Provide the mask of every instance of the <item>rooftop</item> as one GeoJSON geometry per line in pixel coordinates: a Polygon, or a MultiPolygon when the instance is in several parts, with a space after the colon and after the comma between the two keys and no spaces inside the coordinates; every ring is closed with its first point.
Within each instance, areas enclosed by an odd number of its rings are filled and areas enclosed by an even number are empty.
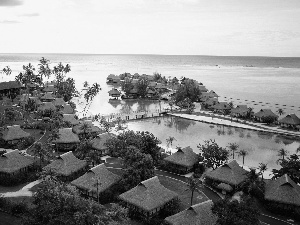
{"type": "Polygon", "coordinates": [[[7,153],[5,153],[1,156],[0,157],[0,172],[7,173],[12,173],[17,172],[21,169],[29,166],[33,164],[34,162],[31,158],[24,156],[17,150],[15,150],[7,153]]]}
{"type": "Polygon", "coordinates": [[[177,150],[177,152],[165,158],[164,160],[178,165],[183,166],[189,167],[192,166],[198,162],[198,156],[189,145],[188,147],[180,149],[177,150]]]}

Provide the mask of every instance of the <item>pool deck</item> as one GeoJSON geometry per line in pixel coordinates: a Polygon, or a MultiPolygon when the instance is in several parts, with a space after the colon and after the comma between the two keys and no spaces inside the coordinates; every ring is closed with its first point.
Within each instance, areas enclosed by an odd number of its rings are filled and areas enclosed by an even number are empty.
{"type": "Polygon", "coordinates": [[[195,115],[183,113],[166,113],[169,115],[187,119],[207,123],[227,126],[245,129],[257,131],[267,132],[272,133],[279,134],[296,137],[300,137],[300,132],[283,130],[277,127],[270,127],[265,125],[261,123],[257,123],[246,121],[242,123],[234,121],[235,119],[231,120],[231,118],[227,116],[223,116],[224,118],[225,119],[217,118],[221,116],[206,112],[202,111],[201,112],[207,114],[205,115],[195,115]]]}

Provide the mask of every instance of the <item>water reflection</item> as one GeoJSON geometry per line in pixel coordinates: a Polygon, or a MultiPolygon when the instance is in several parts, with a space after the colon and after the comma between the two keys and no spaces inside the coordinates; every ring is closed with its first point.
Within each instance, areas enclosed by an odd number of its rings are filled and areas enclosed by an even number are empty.
{"type": "MultiPolygon", "coordinates": [[[[296,151],[300,144],[299,140],[283,136],[278,136],[273,134],[258,132],[237,128],[219,126],[173,117],[166,116],[164,117],[151,118],[143,120],[129,122],[128,127],[130,129],[138,131],[148,131],[152,133],[161,140],[163,145],[167,145],[165,140],[170,136],[174,137],[179,145],[183,147],[186,146],[191,146],[195,152],[199,152],[197,146],[199,143],[203,144],[205,140],[215,139],[218,144],[223,147],[227,147],[229,143],[235,142],[239,145],[239,149],[243,149],[247,150],[249,154],[245,158],[245,165],[257,168],[260,162],[267,163],[269,168],[278,168],[281,166],[275,163],[278,159],[277,153],[280,148],[284,148],[292,154],[296,151]]],[[[237,159],[240,164],[242,164],[242,157],[237,159]]]]}

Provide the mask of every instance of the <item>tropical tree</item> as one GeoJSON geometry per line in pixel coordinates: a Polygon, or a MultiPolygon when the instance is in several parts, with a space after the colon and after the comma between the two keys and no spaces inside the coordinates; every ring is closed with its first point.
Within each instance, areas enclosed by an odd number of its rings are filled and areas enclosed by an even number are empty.
{"type": "Polygon", "coordinates": [[[188,187],[192,194],[191,195],[191,206],[193,205],[193,201],[194,191],[197,190],[198,185],[202,182],[199,179],[195,178],[192,176],[188,178],[188,187]]]}
{"type": "Polygon", "coordinates": [[[201,94],[201,92],[199,86],[194,80],[189,79],[185,79],[183,84],[181,84],[175,95],[175,100],[177,104],[182,101],[188,98],[191,102],[196,102],[201,94]]]}
{"type": "Polygon", "coordinates": [[[258,195],[262,196],[264,192],[264,182],[261,181],[259,177],[260,173],[256,173],[256,172],[255,168],[250,168],[250,172],[246,173],[247,177],[245,181],[242,185],[242,187],[243,191],[249,195],[254,195],[252,196],[258,195]]]}
{"type": "Polygon", "coordinates": [[[262,173],[262,181],[263,179],[263,175],[266,170],[267,172],[268,167],[267,169],[267,164],[265,163],[259,163],[259,165],[258,170],[259,168],[261,175],[262,173]]]}
{"type": "Polygon", "coordinates": [[[260,212],[253,200],[249,197],[247,196],[243,196],[240,202],[236,200],[232,200],[228,198],[215,202],[213,206],[212,207],[212,211],[217,217],[217,224],[220,225],[242,225],[240,224],[247,225],[256,225],[260,224],[259,218],[260,212]]]}
{"type": "Polygon", "coordinates": [[[240,156],[243,158],[243,167],[244,165],[244,161],[247,154],[248,156],[248,152],[245,150],[243,149],[239,151],[238,154],[240,156]]]}
{"type": "Polygon", "coordinates": [[[239,147],[240,146],[236,143],[230,143],[229,142],[228,147],[230,150],[231,152],[232,150],[232,154],[234,160],[235,152],[236,151],[237,151],[239,147]]]}
{"type": "Polygon", "coordinates": [[[171,144],[171,148],[174,140],[175,141],[176,141],[175,137],[169,136],[170,137],[166,139],[167,145],[168,148],[171,144]]]}
{"type": "Polygon", "coordinates": [[[246,118],[251,119],[252,117],[253,112],[254,108],[250,107],[249,107],[246,114],[246,118]]]}
{"type": "Polygon", "coordinates": [[[52,73],[52,72],[49,66],[50,61],[47,59],[43,57],[39,60],[40,63],[38,64],[39,68],[38,66],[38,71],[40,78],[41,82],[43,82],[43,77],[45,77],[49,78],[52,73]]]}
{"type": "Polygon", "coordinates": [[[91,130],[91,129],[90,125],[86,122],[84,122],[80,124],[79,129],[82,130],[84,135],[84,139],[85,139],[89,138],[89,134],[91,130]]]}
{"type": "Polygon", "coordinates": [[[94,83],[92,86],[88,87],[85,94],[84,95],[84,99],[86,100],[86,104],[83,111],[85,116],[87,112],[92,103],[93,100],[97,95],[101,89],[99,84],[98,83],[94,83]]]}
{"type": "Polygon", "coordinates": [[[219,146],[215,141],[216,140],[206,140],[205,142],[204,140],[204,145],[199,144],[197,147],[198,147],[200,151],[199,155],[200,159],[202,159],[206,167],[211,167],[214,169],[222,165],[226,162],[227,162],[229,155],[229,153],[227,149],[219,146]]]}
{"type": "Polygon", "coordinates": [[[278,152],[277,156],[281,157],[283,157],[278,160],[278,161],[283,160],[285,160],[285,158],[288,154],[287,150],[286,150],[282,148],[278,150],[278,152]]]}
{"type": "Polygon", "coordinates": [[[11,68],[8,66],[7,66],[3,68],[2,71],[2,72],[6,74],[6,76],[9,76],[12,72],[11,68]]]}
{"type": "Polygon", "coordinates": [[[282,115],[285,113],[283,109],[279,108],[276,112],[281,116],[282,115]]]}
{"type": "Polygon", "coordinates": [[[39,157],[40,167],[42,167],[42,162],[46,161],[45,160],[45,158],[47,158],[51,157],[51,154],[46,145],[44,145],[40,142],[36,142],[33,146],[33,153],[34,157],[38,156],[39,157]]]}
{"type": "Polygon", "coordinates": [[[138,80],[137,87],[138,95],[142,97],[143,98],[145,97],[147,93],[147,89],[149,84],[149,81],[145,78],[141,78],[138,80]]]}

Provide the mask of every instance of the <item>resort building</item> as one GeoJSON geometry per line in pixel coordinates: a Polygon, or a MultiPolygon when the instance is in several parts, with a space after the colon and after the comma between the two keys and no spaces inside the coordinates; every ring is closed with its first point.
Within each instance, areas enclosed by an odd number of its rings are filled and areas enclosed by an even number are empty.
{"type": "Polygon", "coordinates": [[[121,80],[119,76],[112,74],[110,74],[107,78],[107,83],[119,83],[120,81],[121,80]]]}
{"type": "Polygon", "coordinates": [[[170,169],[170,170],[180,174],[184,174],[188,173],[193,170],[194,166],[199,162],[198,156],[193,150],[190,146],[183,148],[179,148],[176,153],[173,154],[163,159],[168,163],[167,168],[170,169]]]}
{"type": "Polygon", "coordinates": [[[240,167],[236,161],[237,160],[233,160],[219,167],[214,170],[210,171],[205,174],[205,182],[216,188],[221,189],[223,194],[225,194],[232,191],[236,189],[246,180],[248,172],[241,167],[240,167]]]}
{"type": "Polygon", "coordinates": [[[163,209],[170,202],[178,198],[178,194],[164,187],[160,182],[157,176],[156,176],[144,181],[143,181],[135,187],[119,196],[120,199],[127,203],[129,210],[139,214],[141,218],[148,219],[159,213],[159,211],[163,209]]]}
{"type": "Polygon", "coordinates": [[[20,91],[23,87],[19,82],[15,81],[10,81],[6,82],[0,82],[0,94],[1,96],[5,96],[9,97],[12,92],[14,92],[18,94],[20,93],[20,91]]]}
{"type": "Polygon", "coordinates": [[[201,93],[206,92],[208,92],[208,90],[204,85],[200,85],[198,86],[199,88],[201,93]]]}
{"type": "Polygon", "coordinates": [[[41,101],[44,102],[53,102],[51,101],[55,100],[55,98],[52,94],[51,92],[49,92],[45,93],[41,98],[41,101]]]}
{"type": "Polygon", "coordinates": [[[247,114],[249,110],[250,109],[246,106],[248,105],[237,105],[236,108],[231,109],[231,116],[236,117],[243,117],[247,116],[247,114]]]}
{"type": "Polygon", "coordinates": [[[170,225],[215,225],[217,221],[217,216],[213,214],[211,209],[213,205],[213,203],[211,200],[207,200],[207,201],[194,205],[190,207],[189,208],[169,217],[165,218],[165,222],[170,225]]]}
{"type": "Polygon", "coordinates": [[[75,110],[70,106],[72,105],[66,104],[59,110],[63,113],[61,114],[75,114],[75,110]]]}
{"type": "MultiPolygon", "coordinates": [[[[10,150],[10,151],[0,156],[0,179],[4,179],[9,177],[13,177],[21,173],[27,173],[29,169],[33,166],[34,162],[32,158],[25,156],[22,155],[19,150],[10,150]]],[[[0,150],[4,150],[6,149],[2,149],[0,150]]]]}
{"type": "Polygon", "coordinates": [[[121,93],[120,91],[115,88],[111,89],[108,93],[110,94],[108,95],[116,99],[119,97],[120,97],[121,93]]]}
{"type": "Polygon", "coordinates": [[[279,120],[278,121],[282,127],[289,127],[295,129],[297,129],[300,124],[300,119],[294,114],[290,114],[288,115],[283,118],[279,120]]]}
{"type": "Polygon", "coordinates": [[[67,104],[66,103],[63,99],[64,98],[54,98],[56,99],[52,102],[54,106],[61,106],[61,107],[67,104]]]}
{"type": "Polygon", "coordinates": [[[261,110],[253,115],[255,119],[262,122],[263,120],[263,118],[268,117],[274,117],[275,121],[276,120],[278,119],[278,115],[277,115],[274,113],[269,109],[261,109],[261,110]]]}
{"type": "Polygon", "coordinates": [[[96,199],[120,180],[121,178],[117,175],[109,171],[103,163],[92,168],[86,172],[86,173],[70,183],[75,186],[79,189],[82,194],[96,199]]]}
{"type": "Polygon", "coordinates": [[[83,136],[86,134],[88,134],[90,136],[95,137],[102,132],[105,132],[98,127],[92,124],[92,121],[87,121],[88,120],[84,121],[80,121],[80,124],[77,125],[72,128],[72,131],[79,136],[79,138],[85,137],[83,136]]]}
{"type": "Polygon", "coordinates": [[[85,160],[81,160],[75,157],[71,150],[61,155],[55,160],[45,167],[43,168],[45,172],[53,173],[59,177],[61,179],[65,181],[69,180],[73,180],[82,175],[84,171],[86,171],[87,167],[87,163],[85,160]]]}
{"type": "Polygon", "coordinates": [[[80,124],[78,123],[80,123],[79,120],[78,121],[75,117],[75,114],[63,114],[63,122],[71,123],[69,124],[73,126],[80,124]]]}
{"type": "Polygon", "coordinates": [[[11,126],[7,126],[7,128],[2,131],[2,136],[1,138],[6,142],[11,145],[15,145],[16,144],[23,139],[29,137],[30,135],[31,134],[24,131],[24,130],[20,128],[20,125],[15,125],[11,126]]]}
{"type": "Polygon", "coordinates": [[[227,112],[225,111],[229,112],[231,109],[228,103],[226,102],[219,102],[217,103],[211,107],[214,111],[214,112],[218,113],[222,113],[223,114],[227,112]]]}
{"type": "Polygon", "coordinates": [[[214,98],[207,98],[203,103],[202,101],[202,105],[206,108],[210,109],[211,108],[215,105],[218,104],[218,100],[214,98]]]}
{"type": "Polygon", "coordinates": [[[101,152],[102,155],[106,155],[108,154],[108,150],[105,144],[107,140],[111,139],[111,138],[115,137],[115,135],[110,133],[103,133],[99,135],[97,136],[99,137],[94,138],[91,142],[92,148],[98,151],[102,151],[101,152]]]}
{"type": "Polygon", "coordinates": [[[58,150],[65,151],[74,150],[76,147],[80,142],[78,135],[72,132],[72,128],[61,128],[58,133],[59,137],[59,138],[53,141],[53,142],[58,150]]]}
{"type": "Polygon", "coordinates": [[[57,90],[57,89],[53,84],[51,85],[50,83],[49,85],[45,85],[44,89],[43,87],[43,92],[51,92],[55,93],[57,90]]]}
{"type": "Polygon", "coordinates": [[[38,106],[37,111],[41,111],[42,112],[42,116],[45,116],[50,117],[51,113],[51,112],[56,110],[56,108],[53,104],[52,102],[43,102],[42,104],[38,106]]]}
{"type": "Polygon", "coordinates": [[[274,204],[275,208],[280,209],[287,210],[285,209],[292,210],[290,209],[295,210],[295,209],[300,210],[300,186],[299,186],[286,174],[274,180],[265,180],[266,183],[265,188],[265,200],[269,203],[274,204]]]}
{"type": "Polygon", "coordinates": [[[215,93],[217,92],[215,92],[212,90],[209,92],[208,93],[211,98],[218,98],[219,96],[215,93]]]}

